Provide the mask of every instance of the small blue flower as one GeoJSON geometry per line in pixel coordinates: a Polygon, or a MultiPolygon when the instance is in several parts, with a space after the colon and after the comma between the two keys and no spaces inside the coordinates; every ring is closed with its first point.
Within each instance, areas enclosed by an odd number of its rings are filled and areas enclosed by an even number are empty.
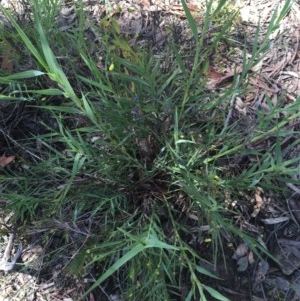
{"type": "MultiPolygon", "coordinates": [[[[134,115],[140,115],[140,110],[135,108],[136,109],[134,109],[130,112],[134,115]]],[[[140,97],[136,96],[132,99],[138,104],[139,104],[139,98],[140,97]]],[[[136,117],[135,120],[139,122],[140,122],[140,117],[136,117]]],[[[136,107],[136,106],[137,105],[133,106],[136,107]]]]}

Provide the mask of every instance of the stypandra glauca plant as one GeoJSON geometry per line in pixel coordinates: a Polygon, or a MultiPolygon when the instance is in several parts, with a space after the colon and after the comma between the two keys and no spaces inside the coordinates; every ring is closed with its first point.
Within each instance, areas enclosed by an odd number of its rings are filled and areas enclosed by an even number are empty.
{"type": "MultiPolygon", "coordinates": [[[[255,238],[242,232],[236,224],[235,216],[239,214],[227,204],[231,198],[238,199],[256,188],[258,184],[262,187],[271,187],[272,175],[279,169],[283,176],[295,172],[290,166],[291,162],[282,162],[278,145],[273,145],[277,153],[277,161],[267,160],[265,152],[252,151],[259,160],[243,168],[230,163],[234,155],[252,154],[246,146],[270,135],[278,137],[284,134],[284,126],[298,114],[292,109],[276,124],[267,120],[265,116],[258,117],[257,132],[241,130],[235,122],[228,123],[231,100],[245,91],[249,70],[262,59],[268,48],[269,37],[290,8],[291,2],[287,2],[280,12],[275,11],[263,40],[259,39],[259,25],[253,44],[251,58],[247,58],[245,47],[241,73],[234,75],[232,85],[220,91],[208,91],[206,87],[209,59],[215,48],[231,28],[234,16],[225,21],[221,30],[213,36],[210,45],[206,43],[214,16],[220,13],[226,1],[219,1],[217,6],[213,6],[213,1],[208,1],[201,26],[194,20],[184,0],[182,4],[188,22],[193,48],[183,50],[174,42],[159,56],[153,54],[149,48],[142,49],[130,43],[122,34],[114,17],[101,20],[103,31],[89,20],[94,29],[101,33],[101,55],[91,55],[84,28],[86,17],[82,1],[75,4],[78,17],[78,31],[62,34],[55,22],[55,10],[59,5],[36,0],[32,2],[34,27],[39,35],[29,35],[8,11],[4,12],[34,64],[34,68],[0,77],[1,84],[7,87],[1,98],[14,95],[10,100],[33,108],[47,116],[47,122],[40,120],[43,131],[29,140],[39,145],[39,149],[27,149],[27,155],[18,171],[7,170],[1,176],[5,187],[3,195],[9,209],[14,211],[16,220],[24,224],[34,221],[42,224],[52,219],[61,222],[53,231],[64,232],[62,240],[66,251],[74,254],[63,269],[65,273],[79,276],[90,272],[96,280],[82,295],[82,299],[94,291],[102,293],[101,287],[105,285],[112,294],[116,294],[116,286],[124,300],[208,300],[212,297],[218,300],[229,300],[214,288],[214,281],[222,281],[222,276],[217,273],[217,266],[232,256],[232,248],[240,241],[246,242],[258,256],[268,251],[255,238]],[[72,57],[63,56],[67,51],[66,40],[72,51],[72,57]],[[12,84],[19,84],[19,93],[13,95],[12,84]],[[175,58],[165,66],[164,55],[175,58]],[[51,16],[45,17],[47,5],[51,7],[51,16]],[[84,220],[87,224],[83,232],[79,227],[84,220]],[[72,242],[76,247],[76,252],[72,248],[72,242]],[[73,228],[63,227],[72,224],[73,228]]],[[[52,252],[51,260],[55,260],[63,251],[52,252]]],[[[274,107],[271,114],[276,117],[282,108],[274,107]]]]}

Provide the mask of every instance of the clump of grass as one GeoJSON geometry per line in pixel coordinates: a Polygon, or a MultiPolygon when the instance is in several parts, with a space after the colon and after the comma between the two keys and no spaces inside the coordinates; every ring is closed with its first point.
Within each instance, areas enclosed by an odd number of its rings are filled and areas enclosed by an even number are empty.
{"type": "MultiPolygon", "coordinates": [[[[117,286],[126,300],[170,300],[182,297],[186,300],[206,300],[207,294],[219,300],[229,300],[205,282],[208,277],[219,279],[213,272],[206,269],[205,260],[211,261],[215,266],[221,257],[226,261],[227,243],[235,244],[237,240],[244,240],[257,252],[268,252],[252,238],[241,231],[235,224],[233,208],[228,207],[228,197],[237,198],[259,186],[268,189],[274,184],[273,177],[280,173],[282,182],[297,171],[289,166],[297,160],[282,161],[279,138],[287,133],[284,125],[299,116],[295,109],[299,104],[299,98],[288,110],[271,104],[269,115],[257,113],[257,125],[253,131],[241,128],[238,120],[230,117],[234,97],[244,94],[249,70],[262,59],[268,45],[268,38],[289,8],[289,1],[279,15],[271,19],[268,31],[263,41],[255,37],[251,59],[243,59],[242,73],[235,75],[231,86],[220,91],[210,91],[205,88],[207,65],[211,52],[232,25],[232,20],[227,21],[208,47],[203,44],[209,29],[213,1],[209,1],[201,33],[183,0],[182,2],[196,47],[191,53],[192,61],[187,62],[177,47],[173,45],[174,62],[166,70],[162,70],[162,61],[149,52],[132,46],[121,36],[117,23],[110,19],[111,35],[103,35],[102,58],[89,55],[83,30],[78,30],[74,37],[67,33],[63,36],[52,26],[59,9],[59,3],[33,1],[34,24],[39,37],[29,37],[9,13],[5,13],[36,65],[35,69],[0,77],[1,84],[22,83],[23,98],[14,97],[14,103],[22,102],[44,112],[52,122],[47,124],[40,122],[44,130],[30,140],[40,146],[20,161],[19,170],[6,168],[1,175],[4,196],[9,210],[14,211],[16,220],[21,223],[38,220],[43,223],[52,218],[64,224],[73,223],[74,227],[66,228],[64,242],[74,241],[79,247],[64,271],[79,275],[88,271],[98,278],[85,294],[86,295],[104,282],[109,283],[111,294],[117,286]],[[72,42],[80,62],[84,64],[85,73],[75,69],[66,75],[66,66],[71,66],[71,59],[62,67],[54,53],[64,46],[65,39],[72,42]],[[254,142],[271,137],[274,142],[272,148],[276,155],[274,159],[269,152],[251,149],[254,142]],[[83,221],[89,225],[75,239],[74,233],[83,221]],[[247,157],[245,166],[238,166],[233,163],[238,158],[247,157]],[[48,4],[52,10],[46,21],[43,17],[48,4]],[[49,36],[56,41],[59,45],[49,45],[49,36]],[[190,243],[196,235],[198,243],[190,243]],[[278,117],[284,110],[284,117],[278,117]],[[256,161],[250,160],[255,155],[256,161]]],[[[83,18],[83,8],[78,7],[78,14],[83,18]]],[[[221,1],[216,11],[220,10],[226,1],[221,1]]]]}

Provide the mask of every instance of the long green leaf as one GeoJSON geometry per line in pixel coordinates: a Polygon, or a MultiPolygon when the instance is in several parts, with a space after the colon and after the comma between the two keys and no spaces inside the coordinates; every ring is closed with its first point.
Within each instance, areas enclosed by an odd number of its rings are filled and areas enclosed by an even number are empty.
{"type": "Polygon", "coordinates": [[[3,8],[1,8],[1,10],[5,15],[14,28],[16,29],[21,39],[28,49],[34,56],[42,67],[46,70],[48,71],[48,68],[46,63],[43,57],[42,57],[37,49],[32,43],[25,33],[17,23],[11,13],[7,10],[3,8]]]}
{"type": "Polygon", "coordinates": [[[41,44],[48,66],[49,74],[48,74],[50,78],[58,83],[58,84],[65,92],[66,97],[70,97],[75,103],[78,107],[82,107],[80,99],[76,96],[76,95],[65,74],[59,65],[49,45],[40,21],[38,21],[37,28],[38,26],[38,31],[40,36],[41,44]]]}
{"type": "Polygon", "coordinates": [[[43,95],[56,96],[63,95],[65,94],[64,91],[63,91],[59,89],[53,88],[48,88],[50,89],[34,90],[26,90],[26,92],[27,92],[35,94],[43,95]]]}
{"type": "Polygon", "coordinates": [[[196,41],[198,38],[198,32],[197,25],[185,1],[186,0],[181,0],[182,5],[186,15],[187,19],[187,20],[192,31],[193,35],[196,41]]]}
{"type": "Polygon", "coordinates": [[[211,277],[215,279],[220,279],[220,278],[216,276],[207,270],[202,267],[198,265],[196,265],[195,268],[198,272],[204,275],[211,277]]]}
{"type": "Polygon", "coordinates": [[[143,251],[146,247],[145,246],[140,244],[136,244],[135,246],[122,257],[116,262],[99,278],[85,293],[82,297],[83,300],[92,290],[93,290],[109,277],[126,263],[136,256],[138,254],[143,251]]]}
{"type": "Polygon", "coordinates": [[[2,77],[0,77],[0,81],[2,81],[2,80],[6,82],[8,81],[12,81],[16,80],[25,79],[31,78],[43,75],[46,73],[36,70],[27,70],[29,71],[25,71],[21,72],[6,76],[2,77]]]}
{"type": "Polygon", "coordinates": [[[203,284],[204,289],[214,298],[221,301],[230,301],[230,300],[211,287],[208,286],[204,286],[203,284]]]}

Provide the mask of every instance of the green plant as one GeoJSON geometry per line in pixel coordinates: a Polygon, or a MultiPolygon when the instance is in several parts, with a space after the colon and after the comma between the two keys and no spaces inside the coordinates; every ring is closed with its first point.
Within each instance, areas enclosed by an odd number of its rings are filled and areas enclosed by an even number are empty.
{"type": "MultiPolygon", "coordinates": [[[[84,240],[74,259],[83,271],[98,265],[97,281],[86,291],[85,295],[118,273],[117,280],[128,300],[175,300],[186,288],[185,300],[206,300],[207,294],[219,300],[229,300],[205,282],[207,278],[219,278],[202,266],[201,248],[189,245],[194,228],[199,237],[207,235],[212,255],[207,257],[215,266],[221,257],[226,261],[225,240],[234,243],[238,238],[246,241],[258,255],[266,250],[234,225],[234,211],[227,208],[226,195],[240,196],[258,186],[268,188],[273,185],[273,175],[280,173],[283,181],[297,170],[289,166],[300,159],[283,161],[278,138],[289,133],[284,126],[300,115],[294,111],[299,104],[300,98],[288,109],[270,105],[269,116],[259,112],[255,130],[249,131],[239,126],[239,120],[229,120],[233,99],[245,91],[249,70],[261,60],[268,46],[268,38],[290,7],[289,0],[278,17],[275,12],[263,41],[259,41],[257,29],[251,58],[247,60],[245,49],[242,71],[235,75],[231,86],[215,92],[206,90],[206,74],[210,54],[232,25],[233,18],[227,21],[208,47],[204,43],[208,35],[213,1],[209,1],[201,32],[183,0],[182,4],[192,33],[194,46],[188,63],[175,44],[171,46],[175,59],[167,71],[162,70],[162,60],[155,58],[149,49],[142,50],[130,45],[122,35],[114,19],[102,21],[105,26],[110,26],[111,34],[104,35],[102,59],[87,53],[83,30],[77,31],[76,38],[66,33],[65,38],[77,46],[78,56],[85,66],[85,75],[74,68],[74,85],[58,61],[48,37],[59,36],[55,52],[63,46],[64,37],[51,27],[59,7],[59,2],[45,2],[45,6],[33,0],[34,24],[38,32],[38,38],[29,38],[10,13],[4,12],[36,63],[36,70],[29,70],[0,77],[0,84],[23,83],[24,97],[13,97],[14,102],[23,102],[47,114],[52,124],[43,124],[44,131],[34,138],[41,148],[33,152],[39,159],[28,156],[17,171],[5,169],[2,178],[7,205],[21,222],[52,217],[59,220],[77,223],[86,215],[91,219],[90,238],[84,240]],[[274,137],[275,160],[268,153],[250,148],[254,142],[274,137]],[[258,160],[243,167],[227,164],[237,155],[257,156],[258,160]],[[45,7],[49,7],[51,12],[45,21],[45,7]],[[284,118],[276,118],[284,111],[284,118]],[[206,225],[209,232],[201,230],[206,225]]],[[[66,269],[70,273],[77,273],[71,260],[66,269]]],[[[215,12],[220,11],[225,2],[221,0],[215,12]]],[[[84,16],[83,7],[78,7],[80,18],[84,16]]]]}

